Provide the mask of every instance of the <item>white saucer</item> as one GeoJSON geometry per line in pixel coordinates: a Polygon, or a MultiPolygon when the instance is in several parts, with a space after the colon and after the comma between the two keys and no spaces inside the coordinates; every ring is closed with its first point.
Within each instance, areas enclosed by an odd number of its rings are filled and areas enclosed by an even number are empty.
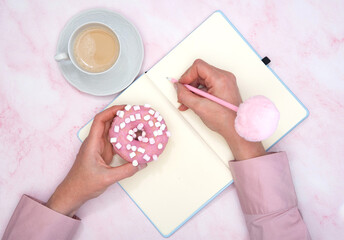
{"type": "Polygon", "coordinates": [[[138,74],[141,68],[143,60],[144,52],[142,40],[136,28],[126,19],[117,13],[102,9],[94,9],[80,13],[69,20],[61,32],[58,41],[56,53],[67,52],[69,38],[75,29],[82,25],[93,21],[103,23],[113,29],[121,40],[121,54],[115,66],[109,71],[105,73],[96,75],[88,75],[82,72],[75,67],[70,60],[61,61],[57,63],[62,73],[62,74],[69,83],[81,91],[87,93],[94,95],[101,96],[109,95],[117,93],[128,87],[138,74]]]}

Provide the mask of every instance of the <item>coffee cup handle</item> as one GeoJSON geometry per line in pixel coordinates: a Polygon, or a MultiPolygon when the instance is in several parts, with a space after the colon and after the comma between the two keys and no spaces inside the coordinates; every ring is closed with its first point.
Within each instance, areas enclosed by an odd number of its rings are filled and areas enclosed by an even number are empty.
{"type": "Polygon", "coordinates": [[[56,54],[55,57],[54,57],[57,62],[63,61],[64,60],[68,60],[69,58],[68,53],[58,53],[60,54],[56,54]]]}

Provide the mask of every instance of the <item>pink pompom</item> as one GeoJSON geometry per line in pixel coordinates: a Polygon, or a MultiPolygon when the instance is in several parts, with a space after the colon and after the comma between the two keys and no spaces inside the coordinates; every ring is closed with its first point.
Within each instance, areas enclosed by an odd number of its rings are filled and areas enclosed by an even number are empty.
{"type": "Polygon", "coordinates": [[[245,139],[249,141],[254,142],[261,141],[271,136],[275,131],[278,125],[280,115],[278,110],[274,104],[267,98],[263,96],[257,95],[259,96],[254,96],[246,100],[244,103],[240,104],[235,121],[235,128],[238,134],[245,139]]]}

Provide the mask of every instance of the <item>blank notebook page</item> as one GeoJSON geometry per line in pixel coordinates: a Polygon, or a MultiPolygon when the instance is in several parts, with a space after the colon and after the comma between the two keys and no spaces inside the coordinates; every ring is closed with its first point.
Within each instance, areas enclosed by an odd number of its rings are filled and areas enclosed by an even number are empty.
{"type": "MultiPolygon", "coordinates": [[[[233,27],[220,12],[215,12],[168,54],[151,69],[146,74],[177,109],[179,105],[173,85],[165,77],[170,77],[178,79],[197,58],[201,58],[210,64],[222,69],[232,72],[236,77],[238,86],[243,100],[255,95],[263,95],[269,98],[273,101],[280,112],[280,120],[278,128],[274,134],[268,139],[263,142],[265,148],[268,148],[282,137],[308,115],[307,111],[261,60],[233,27]]],[[[218,134],[209,130],[199,118],[199,117],[189,110],[182,113],[183,116],[218,155],[228,167],[228,160],[234,159],[224,139],[218,134]]]]}
{"type": "MultiPolygon", "coordinates": [[[[146,75],[143,75],[121,94],[108,107],[117,104],[143,104],[148,103],[164,117],[168,128],[172,135],[162,155],[160,156],[158,161],[149,163],[148,167],[127,179],[120,181],[120,184],[163,235],[168,235],[187,219],[205,203],[232,181],[232,177],[228,169],[214,152],[203,140],[198,134],[183,118],[180,114],[162,94],[149,79],[146,75]]],[[[91,121],[86,127],[81,130],[79,136],[83,141],[88,134],[91,121]]]]}

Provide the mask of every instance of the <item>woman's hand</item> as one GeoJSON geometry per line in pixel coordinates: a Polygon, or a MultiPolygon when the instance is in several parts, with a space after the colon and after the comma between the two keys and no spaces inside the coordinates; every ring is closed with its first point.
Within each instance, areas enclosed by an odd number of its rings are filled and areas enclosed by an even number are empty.
{"type": "Polygon", "coordinates": [[[234,123],[236,116],[235,112],[220,105],[208,99],[193,93],[183,86],[183,84],[188,84],[195,87],[204,86],[203,90],[228,102],[237,106],[239,106],[242,101],[236,82],[236,78],[232,73],[216,68],[201,60],[197,59],[193,64],[182,76],[176,85],[178,100],[182,104],[179,108],[179,110],[184,111],[189,108],[195,112],[210,129],[222,135],[226,140],[236,160],[241,160],[263,155],[266,153],[261,143],[248,142],[239,136],[234,129],[234,123]]]}
{"type": "Polygon", "coordinates": [[[116,115],[116,112],[124,108],[124,106],[113,106],[96,115],[93,122],[89,135],[82,144],[73,166],[64,180],[57,188],[49,200],[46,205],[50,208],[65,215],[73,216],[79,207],[88,200],[96,197],[103,193],[107,187],[118,181],[131,176],[141,169],[147,166],[146,164],[135,167],[130,163],[125,164],[118,167],[113,167],[109,166],[114,155],[114,151],[112,145],[109,141],[108,133],[113,119],[116,115]]]}

